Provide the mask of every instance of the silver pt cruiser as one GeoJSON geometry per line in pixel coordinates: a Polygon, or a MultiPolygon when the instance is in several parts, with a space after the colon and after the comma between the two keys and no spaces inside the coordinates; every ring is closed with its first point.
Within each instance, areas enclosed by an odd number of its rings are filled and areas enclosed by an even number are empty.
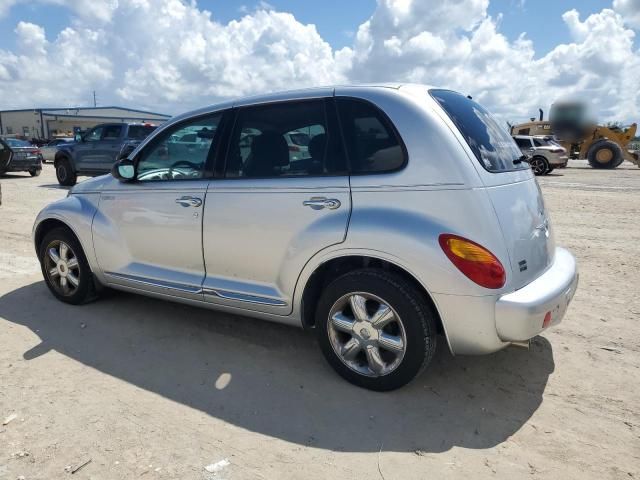
{"type": "Polygon", "coordinates": [[[453,354],[484,354],[525,342],[561,320],[576,290],[578,277],[575,259],[568,251],[556,246],[537,180],[507,131],[480,104],[457,92],[420,85],[379,85],[312,89],[246,98],[208,107],[173,118],[144,141],[132,154],[115,164],[111,174],[86,181],[71,189],[67,198],[44,207],[35,221],[33,237],[46,283],[55,297],[72,305],[87,302],[108,287],[314,329],[325,358],[340,375],[356,385],[375,390],[392,390],[409,382],[430,362],[436,347],[436,335],[441,332],[453,354]],[[307,155],[292,155],[286,137],[299,134],[309,139],[307,155]]]}

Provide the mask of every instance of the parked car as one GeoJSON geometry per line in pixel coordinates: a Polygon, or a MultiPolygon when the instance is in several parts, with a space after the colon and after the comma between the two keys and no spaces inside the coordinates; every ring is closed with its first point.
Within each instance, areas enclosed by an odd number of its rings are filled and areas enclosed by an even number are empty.
{"type": "Polygon", "coordinates": [[[54,159],[57,179],[60,185],[67,186],[75,185],[78,175],[94,176],[108,173],[116,160],[121,157],[128,155],[145,138],[158,127],[154,125],[137,123],[108,123],[98,125],[82,134],[77,134],[73,142],[59,144],[54,159]]]}
{"type": "Polygon", "coordinates": [[[515,135],[514,138],[522,153],[528,157],[528,161],[535,175],[545,175],[551,172],[556,168],[565,168],[569,159],[566,149],[554,141],[552,137],[542,136],[515,135]]]}
{"type": "Polygon", "coordinates": [[[103,286],[306,328],[315,328],[323,355],[339,374],[356,385],[380,391],[397,388],[412,380],[433,357],[438,331],[454,354],[486,354],[514,344],[522,345],[563,318],[579,281],[573,254],[556,245],[540,189],[513,139],[480,104],[454,91],[411,85],[325,88],[267,95],[211,106],[173,118],[112,167],[112,173],[76,185],[67,197],[42,209],[34,224],[33,237],[45,281],[55,298],[78,305],[94,298],[103,286]],[[295,130],[311,131],[309,169],[293,169],[285,134],[295,130]],[[210,148],[195,150],[188,158],[166,145],[186,133],[216,131],[206,139],[210,148]],[[254,135],[249,148],[245,144],[248,130],[254,135]]]}
{"type": "Polygon", "coordinates": [[[28,172],[32,176],[36,176],[40,175],[42,168],[42,157],[39,149],[26,141],[13,138],[0,139],[0,175],[10,172],[28,172]]]}
{"type": "Polygon", "coordinates": [[[55,156],[58,150],[58,147],[63,144],[69,143],[74,141],[74,137],[61,137],[53,140],[49,142],[40,148],[42,155],[44,163],[49,162],[54,162],[55,156]]]}

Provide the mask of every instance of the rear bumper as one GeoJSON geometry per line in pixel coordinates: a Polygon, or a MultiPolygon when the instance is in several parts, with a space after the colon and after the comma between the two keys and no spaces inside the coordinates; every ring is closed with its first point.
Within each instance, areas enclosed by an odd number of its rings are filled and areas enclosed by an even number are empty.
{"type": "Polygon", "coordinates": [[[529,340],[550,326],[558,324],[563,318],[577,288],[579,276],[575,259],[571,253],[562,248],[557,248],[553,264],[545,273],[529,284],[514,292],[502,296],[496,301],[495,313],[496,329],[499,337],[503,342],[524,341],[529,340]],[[544,322],[548,312],[551,320],[544,322]]]}
{"type": "Polygon", "coordinates": [[[4,168],[4,171],[9,172],[18,172],[25,171],[42,169],[42,163],[39,158],[34,159],[22,160],[17,161],[13,160],[4,168]]]}
{"type": "Polygon", "coordinates": [[[554,167],[555,168],[563,168],[567,166],[569,156],[563,155],[565,156],[558,156],[552,157],[548,159],[550,166],[554,167]]]}

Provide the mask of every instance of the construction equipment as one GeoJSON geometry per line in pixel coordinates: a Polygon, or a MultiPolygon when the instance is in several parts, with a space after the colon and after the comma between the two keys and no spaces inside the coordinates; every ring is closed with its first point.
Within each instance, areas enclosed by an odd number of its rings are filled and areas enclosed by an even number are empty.
{"type": "Polygon", "coordinates": [[[611,169],[618,167],[625,159],[640,167],[640,159],[637,151],[629,151],[626,147],[635,136],[637,129],[636,122],[625,129],[615,126],[606,126],[598,125],[590,117],[584,104],[576,102],[559,102],[552,105],[549,120],[543,120],[543,110],[539,108],[539,119],[531,118],[530,122],[515,125],[511,127],[511,135],[553,135],[557,140],[569,153],[570,158],[587,159],[592,168],[611,169]]]}

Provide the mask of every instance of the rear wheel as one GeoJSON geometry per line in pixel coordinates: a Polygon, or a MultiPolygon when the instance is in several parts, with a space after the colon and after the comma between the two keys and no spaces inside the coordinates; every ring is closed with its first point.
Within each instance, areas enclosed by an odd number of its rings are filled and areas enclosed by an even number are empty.
{"type": "Polygon", "coordinates": [[[56,162],[56,176],[58,181],[60,185],[65,186],[71,186],[75,185],[77,180],[77,176],[71,165],[71,162],[66,158],[62,158],[56,162]]]}
{"type": "Polygon", "coordinates": [[[384,391],[396,389],[406,384],[416,377],[432,358],[436,347],[436,323],[434,315],[422,295],[411,284],[401,277],[385,271],[370,269],[364,269],[347,273],[330,283],[322,293],[316,311],[316,325],[320,347],[326,359],[339,375],[354,384],[371,390],[384,391]]]}
{"type": "Polygon", "coordinates": [[[588,150],[587,157],[589,163],[593,168],[604,169],[612,169],[617,167],[623,162],[624,158],[622,150],[618,144],[609,140],[604,139],[594,143],[588,150]]]}
{"type": "Polygon", "coordinates": [[[33,177],[39,176],[41,172],[41,169],[31,169],[30,171],[29,169],[29,174],[33,177]]]}
{"type": "Polygon", "coordinates": [[[76,304],[82,304],[94,298],[95,292],[92,273],[85,255],[79,242],[73,234],[66,228],[56,228],[46,234],[40,245],[39,256],[43,276],[48,287],[54,296],[65,303],[76,304]]]}
{"type": "Polygon", "coordinates": [[[536,176],[544,175],[548,173],[549,169],[549,165],[547,160],[544,157],[538,156],[532,158],[529,162],[533,171],[536,176]]]}

